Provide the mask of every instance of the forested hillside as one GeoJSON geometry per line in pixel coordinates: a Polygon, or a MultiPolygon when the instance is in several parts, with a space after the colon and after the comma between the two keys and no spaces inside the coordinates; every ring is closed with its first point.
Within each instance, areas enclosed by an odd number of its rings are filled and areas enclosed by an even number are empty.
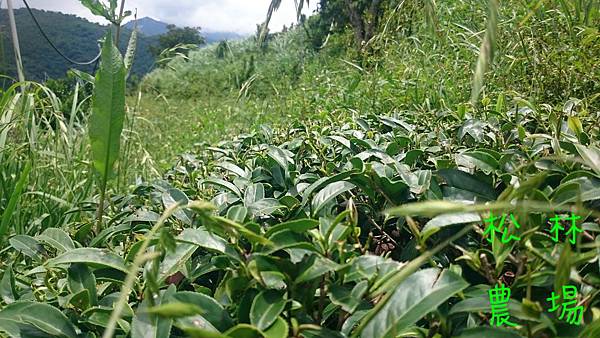
{"type": "MultiPolygon", "coordinates": [[[[105,34],[107,27],[86,20],[76,16],[56,12],[32,9],[40,24],[52,41],[67,57],[79,62],[85,62],[93,59],[99,54],[99,39],[105,34]]],[[[54,51],[49,43],[43,38],[27,10],[23,8],[15,10],[15,19],[17,23],[26,78],[33,80],[41,81],[50,78],[55,79],[65,77],[68,70],[74,68],[87,72],[93,72],[94,65],[86,66],[75,66],[70,64],[54,51]]],[[[15,77],[16,73],[12,44],[9,33],[7,12],[4,8],[0,13],[0,22],[4,49],[1,56],[0,72],[15,77]]],[[[154,62],[154,58],[150,52],[149,46],[155,43],[157,39],[140,35],[138,41],[137,56],[132,71],[135,75],[143,75],[150,71],[154,62]]],[[[120,46],[121,51],[125,51],[131,31],[126,30],[120,46]]]]}
{"type": "MultiPolygon", "coordinates": [[[[407,337],[448,338],[600,338],[600,3],[593,0],[554,1],[402,0],[321,0],[315,15],[302,14],[308,0],[293,1],[299,22],[283,32],[270,33],[268,24],[286,0],[273,0],[255,35],[241,41],[223,42],[198,49],[181,45],[164,51],[156,68],[126,93],[125,78],[132,61],[112,44],[115,34],[107,33],[99,70],[93,75],[74,78],[75,92],[58,96],[41,83],[16,84],[2,93],[0,109],[0,333],[12,337],[46,337],[387,338],[407,337]]],[[[84,1],[80,3],[118,26],[124,21],[116,1],[84,1]]]]}
{"type": "MultiPolygon", "coordinates": [[[[32,9],[35,16],[54,44],[68,57],[75,61],[82,62],[92,60],[99,52],[99,40],[108,28],[75,16],[56,12],[32,9]]],[[[24,8],[15,10],[15,16],[22,44],[21,51],[27,78],[38,81],[63,78],[69,69],[74,68],[87,72],[93,72],[94,65],[86,66],[76,66],[63,59],[42,36],[28,12],[24,8]]],[[[167,24],[159,22],[151,22],[149,18],[142,18],[139,23],[149,26],[139,28],[141,33],[138,38],[135,61],[131,73],[141,77],[153,69],[155,57],[151,52],[151,46],[157,45],[158,35],[165,33],[167,24]]],[[[9,32],[7,12],[3,9],[0,13],[0,35],[2,46],[0,53],[0,73],[15,77],[14,57],[9,32]]],[[[208,44],[226,40],[236,40],[242,36],[232,32],[201,32],[208,44]]],[[[125,27],[120,49],[124,52],[132,30],[135,25],[134,21],[130,21],[125,27]]]]}
{"type": "MultiPolygon", "coordinates": [[[[124,25],[124,27],[132,31],[136,24],[139,31],[147,36],[153,36],[167,33],[168,29],[167,28],[168,24],[163,22],[158,21],[148,17],[143,17],[134,22],[133,20],[124,25]]],[[[237,40],[242,38],[243,36],[237,33],[233,32],[205,31],[201,31],[201,35],[205,38],[207,44],[218,42],[225,40],[237,40]]]]}

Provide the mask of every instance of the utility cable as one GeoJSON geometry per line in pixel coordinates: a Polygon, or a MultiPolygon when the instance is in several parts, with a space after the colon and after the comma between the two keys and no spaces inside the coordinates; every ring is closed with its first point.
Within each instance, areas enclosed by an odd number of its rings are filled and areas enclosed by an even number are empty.
{"type": "Polygon", "coordinates": [[[42,35],[45,39],[57,53],[67,61],[72,64],[84,66],[93,64],[97,62],[101,56],[101,52],[93,59],[89,61],[85,62],[78,62],[69,58],[60,51],[55,44],[51,41],[46,33],[42,28],[37,19],[33,13],[27,1],[28,0],[23,0],[24,3],[29,13],[38,29],[42,35]]]}

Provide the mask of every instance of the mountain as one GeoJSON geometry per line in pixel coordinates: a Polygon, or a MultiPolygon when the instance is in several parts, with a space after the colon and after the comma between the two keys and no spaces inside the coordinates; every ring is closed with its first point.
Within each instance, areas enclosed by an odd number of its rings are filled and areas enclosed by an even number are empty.
{"type": "MultiPolygon", "coordinates": [[[[60,51],[70,58],[77,61],[87,61],[92,59],[99,53],[98,40],[106,34],[108,27],[88,21],[73,15],[56,12],[32,9],[41,26],[60,51]]],[[[42,81],[48,78],[63,78],[69,69],[74,68],[93,73],[94,66],[73,66],[54,51],[48,42],[43,38],[26,9],[15,9],[15,19],[17,23],[22,57],[26,78],[30,80],[42,81]]],[[[14,56],[8,26],[7,10],[0,10],[0,74],[16,77],[16,70],[14,62],[14,56]]],[[[149,47],[156,43],[156,38],[140,35],[138,39],[136,56],[131,73],[140,76],[152,69],[154,58],[150,52],[149,47]]],[[[131,31],[124,28],[119,48],[125,52],[131,31]]]]}
{"type": "MultiPolygon", "coordinates": [[[[46,33],[61,52],[73,60],[81,62],[93,59],[99,52],[98,42],[106,33],[109,26],[104,26],[73,15],[50,11],[31,9],[35,16],[46,33]]],[[[82,66],[74,66],[60,56],[42,36],[31,17],[25,8],[15,9],[15,18],[17,25],[23,62],[26,78],[30,80],[43,81],[49,78],[63,78],[69,69],[74,68],[90,73],[94,71],[94,65],[82,66]]],[[[131,74],[143,76],[153,68],[154,58],[150,51],[150,46],[157,44],[159,35],[167,31],[167,24],[147,17],[138,20],[138,28],[142,34],[138,35],[137,51],[131,74]]],[[[16,70],[13,51],[8,26],[7,10],[3,9],[0,13],[0,74],[16,77],[16,70]]],[[[235,32],[202,32],[206,39],[207,43],[244,38],[235,32]]],[[[129,21],[124,27],[119,47],[123,53],[126,49],[134,23],[129,21]]]]}
{"type": "MultiPolygon", "coordinates": [[[[147,17],[145,17],[137,20],[137,27],[140,32],[147,36],[154,36],[163,34],[168,31],[167,27],[169,24],[147,17]]],[[[207,44],[210,44],[215,42],[219,42],[223,40],[237,40],[245,37],[245,36],[234,32],[224,31],[206,31],[202,30],[201,35],[205,37],[207,44]]],[[[134,21],[130,21],[123,26],[131,31],[135,26],[134,21]]]]}
{"type": "Polygon", "coordinates": [[[233,32],[217,31],[210,32],[206,32],[202,31],[201,34],[205,37],[207,44],[218,42],[225,40],[237,40],[245,38],[246,36],[233,32]]]}
{"type": "MultiPolygon", "coordinates": [[[[149,17],[145,17],[137,20],[137,27],[140,32],[147,36],[152,36],[164,34],[168,31],[167,27],[169,24],[153,19],[149,17]]],[[[125,28],[131,30],[135,27],[135,21],[130,21],[124,25],[125,28]]]]}

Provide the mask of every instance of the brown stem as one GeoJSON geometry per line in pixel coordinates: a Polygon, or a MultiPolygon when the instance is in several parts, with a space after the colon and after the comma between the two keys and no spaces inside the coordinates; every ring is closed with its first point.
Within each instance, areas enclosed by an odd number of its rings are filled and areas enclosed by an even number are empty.
{"type": "Polygon", "coordinates": [[[365,31],[363,22],[360,15],[351,0],[345,0],[346,9],[347,9],[350,21],[353,28],[355,34],[355,38],[358,48],[362,50],[362,44],[365,39],[365,31]]]}
{"type": "Polygon", "coordinates": [[[494,277],[494,273],[492,268],[488,260],[486,255],[482,253],[480,256],[480,260],[482,264],[482,269],[484,273],[486,278],[490,284],[494,285],[497,283],[497,279],[494,277]]]}
{"type": "Polygon", "coordinates": [[[99,233],[103,230],[102,221],[104,209],[105,195],[107,187],[106,181],[105,179],[100,188],[100,192],[98,208],[96,212],[96,229],[97,233],[99,233]]]}
{"type": "Polygon", "coordinates": [[[325,275],[324,275],[321,280],[320,286],[319,305],[318,313],[317,318],[318,324],[321,325],[323,311],[324,307],[325,295],[325,275]]]}
{"type": "Polygon", "coordinates": [[[116,25],[116,29],[115,44],[117,47],[118,49],[119,43],[120,34],[121,28],[121,24],[123,17],[125,2],[125,0],[122,0],[121,2],[119,15],[118,20],[116,25]]]}
{"type": "Polygon", "coordinates": [[[377,224],[374,220],[369,217],[368,219],[369,223],[370,223],[377,228],[380,232],[382,234],[388,238],[394,245],[396,247],[398,247],[398,243],[388,234],[384,231],[382,227],[377,224]]]}
{"type": "Polygon", "coordinates": [[[380,12],[381,0],[373,0],[370,7],[368,16],[369,14],[367,26],[365,30],[365,41],[367,42],[373,37],[376,26],[378,25],[380,12]]]}

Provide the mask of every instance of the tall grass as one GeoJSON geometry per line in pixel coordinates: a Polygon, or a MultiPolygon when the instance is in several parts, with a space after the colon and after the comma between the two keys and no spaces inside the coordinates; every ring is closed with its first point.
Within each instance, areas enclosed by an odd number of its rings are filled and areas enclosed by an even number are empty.
{"type": "MultiPolygon", "coordinates": [[[[0,212],[6,220],[2,225],[7,225],[6,234],[36,234],[49,227],[58,227],[70,231],[91,225],[94,203],[93,182],[90,170],[90,152],[87,134],[87,124],[89,113],[85,108],[90,97],[81,97],[78,89],[73,92],[71,103],[67,105],[47,87],[41,84],[28,82],[29,83],[16,83],[3,92],[0,103],[0,212]],[[24,187],[17,189],[27,166],[32,166],[24,187]],[[16,193],[21,196],[11,197],[16,193]],[[11,201],[16,204],[11,208],[11,201]]],[[[116,191],[124,191],[137,180],[159,177],[152,160],[145,152],[135,131],[129,129],[134,125],[136,106],[128,108],[122,166],[127,169],[120,173],[116,191]]],[[[82,85],[81,80],[72,80],[77,82],[76,87],[82,85]]]]}
{"type": "Polygon", "coordinates": [[[357,111],[380,112],[399,110],[427,111],[432,109],[457,111],[476,98],[471,93],[482,94],[475,103],[492,101],[502,92],[518,97],[551,104],[563,103],[573,97],[582,99],[589,98],[600,90],[597,77],[599,46],[597,36],[598,17],[573,2],[558,2],[542,1],[538,8],[500,4],[494,20],[498,26],[496,34],[490,34],[485,21],[488,13],[496,14],[496,10],[488,11],[489,4],[475,1],[446,1],[437,3],[435,17],[436,34],[430,34],[430,22],[423,15],[418,1],[405,1],[389,10],[382,24],[382,32],[371,41],[373,52],[366,60],[351,49],[343,48],[353,39],[350,32],[333,35],[326,46],[317,53],[305,50],[307,38],[300,27],[291,33],[273,39],[264,53],[256,45],[254,39],[230,44],[232,57],[217,58],[216,46],[190,53],[188,60],[176,59],[167,68],[153,72],[143,81],[150,93],[155,90],[173,100],[179,98],[203,101],[238,96],[242,88],[244,100],[236,105],[248,116],[260,116],[265,109],[276,113],[270,115],[304,117],[332,107],[350,107],[357,111]],[[251,73],[245,74],[250,54],[255,56],[255,64],[251,73]],[[246,85],[232,80],[240,77],[253,80],[246,85]],[[492,35],[496,39],[495,58],[491,53],[492,35]],[[471,90],[474,77],[477,90],[471,90]],[[482,62],[475,62],[481,54],[482,62]]]}

